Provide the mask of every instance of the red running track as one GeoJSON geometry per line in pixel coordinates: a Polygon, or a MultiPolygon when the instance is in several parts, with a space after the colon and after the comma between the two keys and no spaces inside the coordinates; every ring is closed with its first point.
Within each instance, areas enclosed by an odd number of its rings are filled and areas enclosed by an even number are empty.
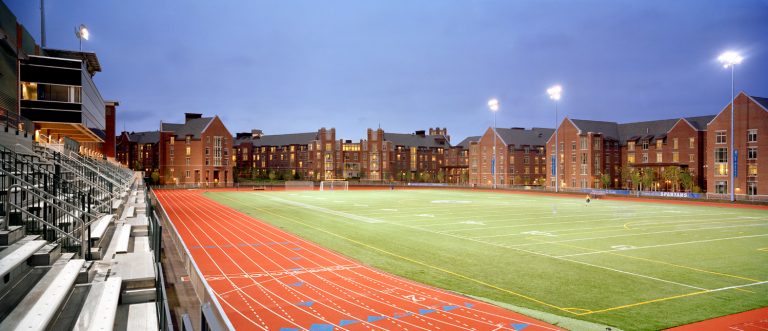
{"type": "Polygon", "coordinates": [[[232,324],[239,330],[278,330],[282,331],[303,330],[317,331],[340,330],[562,330],[556,327],[490,304],[414,282],[376,270],[204,197],[201,190],[156,190],[157,197],[191,253],[193,258],[216,295],[232,324]]]}

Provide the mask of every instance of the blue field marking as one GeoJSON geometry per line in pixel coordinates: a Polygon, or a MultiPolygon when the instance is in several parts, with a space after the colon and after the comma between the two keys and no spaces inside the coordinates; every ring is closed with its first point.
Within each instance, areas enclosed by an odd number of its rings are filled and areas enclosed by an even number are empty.
{"type": "Polygon", "coordinates": [[[214,245],[207,245],[202,247],[210,249],[213,249],[218,247],[214,245]]]}
{"type": "Polygon", "coordinates": [[[450,306],[444,306],[443,309],[445,311],[449,311],[459,308],[458,306],[452,305],[450,306]]]}
{"type": "Polygon", "coordinates": [[[221,248],[227,248],[234,247],[228,244],[225,244],[223,245],[218,246],[221,248]]]}
{"type": "Polygon", "coordinates": [[[408,312],[403,314],[395,313],[393,317],[393,318],[397,319],[410,316],[414,314],[410,312],[408,312]]]}
{"type": "Polygon", "coordinates": [[[386,318],[386,316],[368,316],[367,320],[370,324],[370,322],[375,322],[386,318]]]}
{"type": "Polygon", "coordinates": [[[419,309],[419,314],[424,315],[435,312],[437,310],[431,309],[419,309]]]}
{"type": "Polygon", "coordinates": [[[237,244],[237,246],[242,247],[246,247],[251,245],[252,244],[244,243],[241,243],[237,244]]]}
{"type": "Polygon", "coordinates": [[[299,306],[311,307],[314,303],[313,301],[312,301],[307,301],[303,302],[300,302],[295,305],[299,306]]]}
{"type": "Polygon", "coordinates": [[[302,250],[302,248],[300,247],[294,247],[296,248],[292,248],[292,250],[297,251],[302,250]]]}
{"type": "Polygon", "coordinates": [[[297,331],[300,329],[296,328],[280,328],[279,331],[297,331]]]}
{"type": "Polygon", "coordinates": [[[342,320],[339,322],[339,326],[342,327],[347,325],[354,324],[360,322],[357,320],[342,320]]]}
{"type": "Polygon", "coordinates": [[[290,271],[299,271],[303,269],[300,267],[297,267],[288,269],[290,271]]]}
{"type": "Polygon", "coordinates": [[[290,260],[297,261],[297,260],[301,260],[303,258],[299,257],[291,257],[290,260]]]}
{"type": "Polygon", "coordinates": [[[468,303],[464,303],[464,306],[467,308],[471,308],[475,305],[474,304],[468,303]]]}
{"type": "Polygon", "coordinates": [[[519,324],[511,324],[511,326],[514,330],[518,331],[522,330],[527,327],[529,326],[529,324],[521,323],[519,324]]]}
{"type": "Polygon", "coordinates": [[[193,245],[195,246],[189,246],[190,249],[198,249],[202,248],[202,247],[198,245],[193,245]]]}
{"type": "Polygon", "coordinates": [[[301,282],[299,282],[288,284],[289,286],[296,287],[302,286],[305,283],[303,282],[299,281],[301,282]]]}
{"type": "Polygon", "coordinates": [[[334,326],[330,324],[312,324],[310,328],[310,331],[332,331],[334,330],[334,326]]]}

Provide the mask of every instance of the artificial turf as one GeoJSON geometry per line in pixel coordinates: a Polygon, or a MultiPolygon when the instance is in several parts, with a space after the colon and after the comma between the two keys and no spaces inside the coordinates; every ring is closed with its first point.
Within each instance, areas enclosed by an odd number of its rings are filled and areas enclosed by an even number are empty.
{"type": "Polygon", "coordinates": [[[768,301],[768,211],[764,210],[613,200],[594,200],[588,205],[582,197],[450,190],[359,191],[209,192],[208,197],[333,250],[385,271],[438,287],[510,305],[631,330],[656,330],[766,306],[768,301]]]}

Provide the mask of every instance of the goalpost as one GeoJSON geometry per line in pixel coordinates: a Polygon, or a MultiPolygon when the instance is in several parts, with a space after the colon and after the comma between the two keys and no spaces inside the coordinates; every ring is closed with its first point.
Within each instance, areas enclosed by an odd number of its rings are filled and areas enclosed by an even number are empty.
{"type": "Polygon", "coordinates": [[[344,180],[325,180],[320,182],[320,191],[325,191],[344,190],[344,191],[348,190],[348,182],[344,180]]]}
{"type": "Polygon", "coordinates": [[[285,184],[285,190],[313,190],[314,188],[314,183],[311,181],[286,181],[285,184]]]}

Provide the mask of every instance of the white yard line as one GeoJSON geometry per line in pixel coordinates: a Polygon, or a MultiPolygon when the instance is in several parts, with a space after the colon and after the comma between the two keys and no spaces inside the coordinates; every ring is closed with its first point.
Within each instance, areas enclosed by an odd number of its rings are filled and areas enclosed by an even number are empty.
{"type": "Polygon", "coordinates": [[[720,241],[726,240],[741,239],[768,236],[768,234],[762,234],[758,235],[742,236],[734,237],[720,238],[716,239],[702,240],[664,244],[646,246],[642,246],[622,249],[618,249],[598,251],[593,252],[572,254],[565,255],[561,255],[558,257],[568,257],[597,254],[613,252],[622,251],[626,251],[643,249],[683,245],[701,243],[720,241]]]}

